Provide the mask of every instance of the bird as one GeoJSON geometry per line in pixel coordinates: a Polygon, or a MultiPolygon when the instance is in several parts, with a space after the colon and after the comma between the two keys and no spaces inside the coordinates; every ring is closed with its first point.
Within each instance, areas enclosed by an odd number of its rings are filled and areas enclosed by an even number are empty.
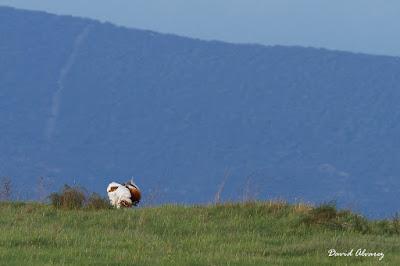
{"type": "Polygon", "coordinates": [[[129,182],[121,184],[116,182],[112,182],[108,185],[107,190],[108,195],[111,205],[117,208],[129,208],[133,206],[137,206],[141,199],[141,192],[138,186],[131,179],[129,182]]]}

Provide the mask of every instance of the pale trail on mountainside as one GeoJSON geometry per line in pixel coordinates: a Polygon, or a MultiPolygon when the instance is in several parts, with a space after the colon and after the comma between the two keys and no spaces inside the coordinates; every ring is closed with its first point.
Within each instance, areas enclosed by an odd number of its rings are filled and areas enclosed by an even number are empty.
{"type": "Polygon", "coordinates": [[[57,81],[57,88],[52,97],[51,103],[50,116],[46,124],[45,131],[45,137],[47,142],[50,142],[52,138],[59,114],[62,93],[65,87],[64,84],[66,78],[69,73],[71,68],[75,62],[78,51],[91,29],[91,25],[88,25],[78,34],[74,41],[73,47],[71,52],[67,59],[67,60],[60,70],[59,77],[57,81]]]}

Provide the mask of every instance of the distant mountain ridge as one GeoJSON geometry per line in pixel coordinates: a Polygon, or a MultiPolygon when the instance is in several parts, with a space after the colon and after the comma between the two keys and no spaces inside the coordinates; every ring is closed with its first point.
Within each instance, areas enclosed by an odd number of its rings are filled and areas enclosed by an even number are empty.
{"type": "Polygon", "coordinates": [[[233,44],[213,41],[202,41],[182,37],[120,27],[91,20],[0,7],[0,160],[0,176],[11,176],[24,197],[33,198],[37,177],[42,176],[51,181],[53,187],[60,187],[64,182],[82,184],[89,189],[104,193],[107,182],[134,176],[147,193],[156,193],[159,201],[171,201],[196,203],[212,201],[219,185],[226,179],[221,198],[236,200],[244,197],[281,198],[290,200],[321,201],[336,200],[342,206],[351,207],[373,216],[390,215],[399,210],[400,175],[400,107],[400,59],[396,57],[365,55],[311,48],[233,44]]]}

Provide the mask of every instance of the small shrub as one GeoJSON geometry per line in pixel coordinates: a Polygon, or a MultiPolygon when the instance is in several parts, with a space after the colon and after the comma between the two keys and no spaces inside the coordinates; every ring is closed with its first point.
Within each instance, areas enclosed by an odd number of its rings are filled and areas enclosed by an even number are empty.
{"type": "Polygon", "coordinates": [[[55,208],[61,208],[61,197],[59,193],[53,193],[48,196],[48,197],[52,206],[55,208]]]}
{"type": "Polygon", "coordinates": [[[338,214],[335,203],[324,203],[319,206],[314,208],[306,215],[304,217],[302,220],[303,223],[307,225],[322,225],[334,228],[341,228],[341,226],[337,218],[338,218],[338,214]]]}
{"type": "Polygon", "coordinates": [[[71,187],[65,184],[60,192],[50,194],[48,198],[49,198],[51,204],[54,208],[61,209],[71,210],[80,209],[96,210],[103,209],[107,209],[111,207],[107,199],[101,197],[98,193],[93,193],[88,197],[85,189],[80,187],[71,187]]]}
{"type": "Polygon", "coordinates": [[[105,198],[96,193],[92,193],[87,202],[86,208],[92,210],[106,209],[110,209],[111,207],[108,200],[105,198]]]}
{"type": "Polygon", "coordinates": [[[312,209],[306,214],[305,214],[301,220],[302,223],[308,225],[319,225],[333,229],[353,231],[365,234],[371,232],[371,226],[366,218],[360,215],[353,213],[348,210],[344,210],[338,211],[334,203],[326,203],[312,209]]]}
{"type": "Polygon", "coordinates": [[[56,208],[67,209],[81,209],[84,205],[86,200],[86,196],[85,195],[84,190],[78,187],[71,187],[67,185],[64,185],[63,189],[58,193],[52,193],[49,197],[52,206],[56,208]]]}
{"type": "Polygon", "coordinates": [[[335,218],[337,214],[337,210],[335,205],[330,203],[326,203],[328,204],[323,204],[314,208],[310,211],[310,219],[316,223],[323,223],[327,221],[329,221],[335,218]]]}
{"type": "Polygon", "coordinates": [[[12,183],[10,178],[8,177],[2,177],[0,181],[0,200],[8,201],[11,199],[12,183]]]}

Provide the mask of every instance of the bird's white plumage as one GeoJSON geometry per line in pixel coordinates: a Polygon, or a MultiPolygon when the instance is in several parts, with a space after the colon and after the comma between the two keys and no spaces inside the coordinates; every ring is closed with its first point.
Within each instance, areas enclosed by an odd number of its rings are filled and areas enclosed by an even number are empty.
{"type": "Polygon", "coordinates": [[[125,186],[121,184],[114,182],[113,182],[108,185],[107,191],[110,202],[112,206],[119,208],[122,206],[122,202],[124,201],[130,205],[132,205],[131,194],[129,189],[125,186]]]}

